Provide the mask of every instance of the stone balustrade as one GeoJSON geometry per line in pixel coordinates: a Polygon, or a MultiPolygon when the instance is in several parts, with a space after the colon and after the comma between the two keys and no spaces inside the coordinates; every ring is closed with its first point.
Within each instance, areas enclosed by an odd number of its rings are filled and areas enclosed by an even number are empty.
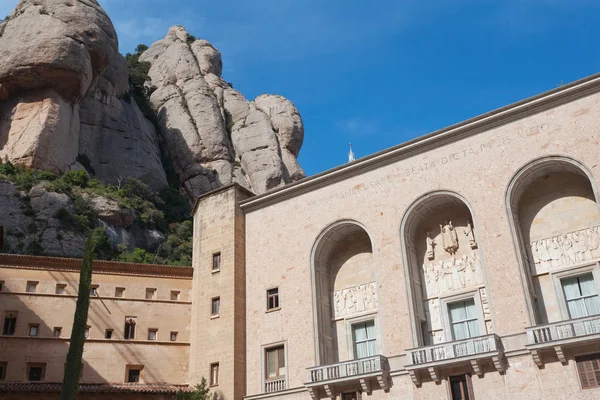
{"type": "Polygon", "coordinates": [[[445,367],[455,366],[459,364],[470,364],[477,375],[483,375],[481,360],[488,358],[492,360],[494,365],[498,371],[503,371],[504,367],[502,361],[503,353],[500,338],[494,334],[449,342],[423,347],[407,350],[405,367],[409,372],[411,377],[416,385],[420,385],[421,380],[419,376],[419,371],[428,372],[432,380],[439,382],[441,378],[440,369],[445,367]]]}
{"type": "Polygon", "coordinates": [[[534,360],[539,367],[543,366],[541,351],[547,349],[553,349],[558,358],[563,364],[567,364],[567,359],[564,353],[564,347],[582,344],[600,339],[600,315],[595,316],[569,320],[527,328],[526,329],[528,340],[527,347],[531,353],[534,360]]]}
{"type": "Polygon", "coordinates": [[[314,367],[307,369],[307,381],[305,385],[314,400],[321,398],[318,392],[321,388],[326,392],[328,397],[333,398],[336,392],[336,386],[346,386],[354,384],[359,388],[368,393],[372,390],[371,383],[376,380],[382,389],[387,390],[389,386],[389,364],[387,358],[381,355],[327,365],[314,367]]]}
{"type": "Polygon", "coordinates": [[[271,380],[269,380],[265,381],[265,393],[269,393],[282,391],[286,389],[286,380],[284,377],[283,379],[271,380]]]}

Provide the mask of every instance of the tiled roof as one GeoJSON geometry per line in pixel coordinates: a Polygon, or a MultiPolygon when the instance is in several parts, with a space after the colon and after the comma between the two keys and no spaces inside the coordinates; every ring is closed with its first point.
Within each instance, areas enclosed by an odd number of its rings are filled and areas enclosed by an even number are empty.
{"type": "MultiPolygon", "coordinates": [[[[186,385],[158,384],[80,384],[79,393],[171,393],[175,393],[181,390],[185,392],[190,392],[194,389],[186,385]]],[[[30,392],[37,393],[53,393],[60,392],[62,383],[28,382],[5,382],[0,384],[0,393],[30,392]]]]}
{"type": "MultiPolygon", "coordinates": [[[[93,262],[93,270],[94,274],[109,274],[162,277],[186,279],[191,279],[193,275],[193,267],[184,267],[153,264],[144,264],[97,260],[93,262]]],[[[79,271],[82,264],[82,260],[73,258],[47,257],[24,255],[19,255],[0,253],[0,267],[37,269],[46,270],[79,271]]]]}

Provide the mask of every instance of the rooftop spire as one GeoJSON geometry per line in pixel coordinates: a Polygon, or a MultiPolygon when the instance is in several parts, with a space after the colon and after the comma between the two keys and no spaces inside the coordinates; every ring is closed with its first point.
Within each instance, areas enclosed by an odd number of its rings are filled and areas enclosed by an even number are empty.
{"type": "Polygon", "coordinates": [[[348,161],[349,163],[355,161],[355,156],[352,149],[352,143],[349,143],[349,148],[348,161]]]}

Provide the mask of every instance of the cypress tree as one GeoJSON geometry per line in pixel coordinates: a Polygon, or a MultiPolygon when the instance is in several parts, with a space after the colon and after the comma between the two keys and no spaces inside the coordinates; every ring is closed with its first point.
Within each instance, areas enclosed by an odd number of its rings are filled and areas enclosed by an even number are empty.
{"type": "Polygon", "coordinates": [[[97,237],[91,233],[87,239],[82,266],[80,272],[80,277],[79,288],[69,349],[67,356],[61,393],[61,400],[76,400],[79,384],[85,338],[85,331],[87,327],[87,321],[90,298],[92,275],[92,267],[97,241],[97,237]]]}

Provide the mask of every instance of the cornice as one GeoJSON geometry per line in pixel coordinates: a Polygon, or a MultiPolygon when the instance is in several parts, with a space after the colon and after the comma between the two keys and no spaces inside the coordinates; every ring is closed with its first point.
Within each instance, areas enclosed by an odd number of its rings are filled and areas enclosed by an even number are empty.
{"type": "MultiPolygon", "coordinates": [[[[182,279],[192,279],[193,275],[193,267],[182,267],[153,264],[143,264],[109,261],[102,261],[98,260],[93,262],[93,274],[102,274],[140,276],[182,279]]],[[[82,259],[51,257],[5,254],[0,253],[0,268],[12,268],[79,272],[83,261],[82,259]]]]}
{"type": "Polygon", "coordinates": [[[509,105],[408,141],[349,163],[254,197],[241,202],[242,209],[247,213],[349,178],[431,150],[462,139],[524,118],[600,91],[600,73],[598,73],[543,93],[509,105]]]}

